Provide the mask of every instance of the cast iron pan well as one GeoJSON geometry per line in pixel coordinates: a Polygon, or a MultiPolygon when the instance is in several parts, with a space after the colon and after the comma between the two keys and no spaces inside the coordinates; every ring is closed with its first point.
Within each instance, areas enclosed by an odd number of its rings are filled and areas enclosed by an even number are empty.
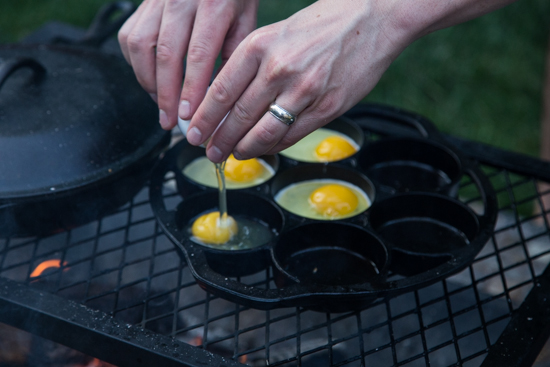
{"type": "MultiPolygon", "coordinates": [[[[71,45],[23,45],[13,44],[0,46],[0,232],[4,235],[25,235],[51,232],[87,222],[122,205],[133,197],[145,183],[154,164],[169,142],[169,134],[159,127],[157,106],[137,82],[131,68],[120,57],[103,54],[93,48],[71,45]]],[[[123,16],[127,17],[131,12],[127,8],[123,16]]],[[[103,17],[110,14],[102,11],[103,17]]]]}

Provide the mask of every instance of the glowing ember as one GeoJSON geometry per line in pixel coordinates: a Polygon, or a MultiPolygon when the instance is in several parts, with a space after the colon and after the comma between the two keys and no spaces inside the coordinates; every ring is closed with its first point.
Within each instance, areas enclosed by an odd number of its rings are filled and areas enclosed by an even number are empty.
{"type": "Polygon", "coordinates": [[[95,358],[87,365],[85,366],[88,367],[100,367],[102,366],[102,362],[99,359],[95,358]]]}
{"type": "Polygon", "coordinates": [[[31,278],[37,277],[41,275],[46,269],[51,268],[59,268],[62,266],[66,267],[67,263],[65,260],[61,265],[61,260],[57,259],[50,259],[52,260],[47,260],[39,264],[33,271],[30,275],[31,278]]]}
{"type": "Polygon", "coordinates": [[[202,341],[203,341],[202,337],[198,336],[195,337],[188,343],[193,346],[198,346],[202,345],[202,341]]]}
{"type": "Polygon", "coordinates": [[[86,365],[83,367],[117,367],[113,365],[102,361],[96,358],[92,358],[94,359],[91,361],[86,365]]]}

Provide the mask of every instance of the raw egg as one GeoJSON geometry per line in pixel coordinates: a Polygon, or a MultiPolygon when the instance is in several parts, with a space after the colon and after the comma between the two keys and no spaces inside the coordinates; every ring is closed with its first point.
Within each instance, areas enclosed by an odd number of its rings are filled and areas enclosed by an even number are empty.
{"type": "Polygon", "coordinates": [[[271,230],[267,224],[262,221],[242,216],[228,216],[228,223],[224,226],[219,226],[219,212],[215,211],[201,215],[191,223],[189,230],[190,234],[190,238],[193,242],[213,248],[225,250],[237,250],[248,249],[261,246],[271,241],[275,233],[271,230]]]}
{"type": "Polygon", "coordinates": [[[358,149],[350,143],[350,139],[347,139],[340,136],[330,136],[326,138],[316,147],[315,151],[315,155],[319,161],[324,162],[331,162],[341,160],[346,158],[356,153],[358,149]]]}
{"type": "MultiPolygon", "coordinates": [[[[227,160],[225,167],[226,189],[240,189],[255,186],[263,183],[271,178],[275,173],[273,167],[260,158],[240,161],[236,159],[231,155],[227,160]]],[[[194,160],[183,169],[183,174],[194,181],[208,187],[217,188],[218,184],[215,171],[215,166],[205,155],[194,160]]]]}
{"type": "Polygon", "coordinates": [[[225,176],[227,181],[242,182],[250,182],[256,180],[266,169],[259,161],[258,159],[240,160],[235,159],[233,155],[230,155],[226,162],[225,169],[225,176]]]}
{"type": "Polygon", "coordinates": [[[292,146],[280,152],[280,154],[288,158],[303,162],[331,162],[344,159],[356,153],[359,149],[358,144],[352,139],[346,135],[337,131],[324,128],[319,128],[308,135],[292,146]]]}
{"type": "Polygon", "coordinates": [[[352,189],[344,185],[332,183],[320,187],[312,192],[309,198],[309,202],[314,209],[325,217],[330,218],[337,218],[349,215],[351,213],[357,208],[359,200],[357,196],[352,189]]]}
{"type": "Polygon", "coordinates": [[[199,241],[206,244],[212,244],[219,245],[228,242],[234,235],[238,233],[238,226],[236,221],[229,215],[224,221],[220,218],[220,211],[212,212],[202,215],[193,222],[191,230],[193,236],[199,241]]]}
{"type": "Polygon", "coordinates": [[[341,219],[351,217],[361,213],[370,207],[371,201],[365,192],[358,187],[345,181],[330,179],[320,179],[299,182],[288,186],[284,188],[276,194],[275,201],[285,209],[297,215],[311,219],[326,220],[330,220],[341,219]]]}

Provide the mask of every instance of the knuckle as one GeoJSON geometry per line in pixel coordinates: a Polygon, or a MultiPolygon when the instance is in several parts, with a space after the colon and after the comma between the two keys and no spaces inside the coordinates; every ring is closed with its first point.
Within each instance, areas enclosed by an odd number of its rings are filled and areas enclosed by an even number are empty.
{"type": "Polygon", "coordinates": [[[277,143],[276,149],[277,151],[272,153],[277,153],[287,148],[296,143],[295,139],[292,139],[285,136],[279,143],[277,143]]]}
{"type": "Polygon", "coordinates": [[[297,139],[292,137],[287,134],[279,141],[278,146],[280,150],[286,149],[294,144],[299,140],[297,139]]]}
{"type": "Polygon", "coordinates": [[[250,159],[258,156],[261,155],[261,151],[260,153],[249,144],[244,144],[241,142],[236,146],[234,147],[233,152],[234,153],[238,153],[238,155],[242,157],[246,160],[246,159],[250,159]]]}
{"type": "Polygon", "coordinates": [[[235,142],[230,138],[229,134],[216,134],[216,145],[221,148],[224,149],[230,149],[234,146],[235,142]]]}
{"type": "Polygon", "coordinates": [[[317,96],[324,91],[323,85],[322,84],[318,79],[312,78],[306,78],[302,80],[301,79],[298,89],[298,93],[301,94],[299,95],[316,97],[317,96]]]}
{"type": "Polygon", "coordinates": [[[208,114],[204,112],[200,109],[198,109],[195,113],[193,117],[194,118],[199,121],[203,121],[208,119],[208,114]]]}
{"type": "Polygon", "coordinates": [[[179,0],[167,0],[165,4],[166,7],[173,8],[177,8],[182,2],[179,0]]]}
{"type": "Polygon", "coordinates": [[[133,32],[128,35],[127,40],[128,48],[130,52],[134,53],[138,53],[142,51],[145,47],[145,38],[140,34],[136,32],[133,32]]]}
{"type": "Polygon", "coordinates": [[[268,83],[289,78],[293,75],[295,71],[292,63],[285,60],[281,57],[272,57],[268,62],[266,66],[266,78],[268,83]]]}
{"type": "Polygon", "coordinates": [[[256,30],[249,34],[241,43],[243,48],[243,52],[248,56],[260,56],[264,54],[267,46],[274,38],[271,31],[269,31],[268,26],[256,30]]]}
{"type": "Polygon", "coordinates": [[[275,142],[276,138],[276,132],[275,128],[270,128],[265,126],[265,124],[258,125],[258,129],[256,132],[256,139],[261,145],[266,146],[270,146],[275,142]]]}
{"type": "Polygon", "coordinates": [[[231,94],[224,81],[218,78],[211,84],[210,91],[212,92],[212,96],[215,101],[220,104],[225,105],[229,104],[231,102],[232,98],[231,94]]]}
{"type": "Polygon", "coordinates": [[[226,0],[202,0],[201,7],[203,7],[207,9],[215,9],[221,5],[224,5],[226,2],[226,0]]]}
{"type": "Polygon", "coordinates": [[[232,113],[233,113],[235,118],[240,122],[249,122],[253,120],[253,115],[249,109],[239,100],[235,104],[232,109],[232,113]]]}
{"type": "Polygon", "coordinates": [[[187,55],[188,62],[193,63],[200,64],[204,62],[208,61],[210,54],[209,40],[202,40],[200,41],[196,41],[190,44],[188,52],[188,57],[187,55]]]}
{"type": "Polygon", "coordinates": [[[327,96],[324,98],[320,99],[316,106],[315,107],[315,112],[320,115],[322,116],[326,116],[331,115],[337,110],[339,106],[337,101],[339,99],[334,96],[327,96]]]}
{"type": "Polygon", "coordinates": [[[121,28],[117,35],[118,42],[121,44],[126,44],[126,43],[128,39],[128,32],[123,28],[121,28]]]}
{"type": "Polygon", "coordinates": [[[157,45],[156,54],[157,62],[164,64],[168,63],[174,59],[175,53],[173,49],[167,44],[163,42],[164,43],[160,43],[157,45]]]}
{"type": "Polygon", "coordinates": [[[254,31],[250,36],[247,43],[246,44],[246,49],[247,51],[252,53],[260,50],[265,43],[265,37],[263,32],[254,31]]]}

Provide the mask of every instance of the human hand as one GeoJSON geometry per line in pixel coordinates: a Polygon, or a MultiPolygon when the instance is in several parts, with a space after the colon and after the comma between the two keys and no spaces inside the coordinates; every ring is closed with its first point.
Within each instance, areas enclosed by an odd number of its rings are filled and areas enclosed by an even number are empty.
{"type": "Polygon", "coordinates": [[[134,14],[130,17],[119,31],[118,38],[124,57],[133,68],[138,81],[158,104],[160,125],[165,129],[172,129],[177,123],[178,112],[184,118],[190,118],[203,99],[212,76],[217,56],[221,53],[222,67],[238,45],[256,26],[256,17],[258,0],[226,0],[220,1],[202,0],[144,0],[134,14]],[[182,88],[184,61],[186,54],[187,58],[185,77],[182,88]]]}
{"type": "Polygon", "coordinates": [[[406,46],[409,41],[399,29],[391,29],[394,25],[383,16],[386,10],[381,7],[387,2],[340,0],[320,0],[285,20],[259,29],[250,34],[238,47],[212,84],[204,100],[192,118],[187,135],[188,141],[194,145],[202,144],[215,132],[207,146],[207,157],[214,162],[222,162],[232,151],[238,159],[246,159],[265,154],[275,153],[293,144],[309,133],[331,121],[354,105],[370,91],[393,60],[406,46]],[[298,116],[296,121],[290,128],[266,111],[275,100],[278,105],[298,116]],[[225,122],[218,127],[219,123],[230,110],[225,122]]]}
{"type": "Polygon", "coordinates": [[[246,159],[265,154],[273,154],[293,144],[312,131],[324,125],[350,108],[370,92],[392,61],[411,43],[425,34],[463,22],[500,8],[516,0],[456,0],[445,2],[437,0],[319,0],[286,20],[256,30],[239,45],[222,71],[219,73],[191,121],[187,133],[187,140],[194,145],[199,145],[211,138],[207,146],[207,157],[214,162],[222,162],[232,151],[237,159],[246,159]],[[297,120],[290,128],[266,111],[273,102],[297,116],[297,120]],[[225,122],[219,123],[229,111],[225,122]]]}

